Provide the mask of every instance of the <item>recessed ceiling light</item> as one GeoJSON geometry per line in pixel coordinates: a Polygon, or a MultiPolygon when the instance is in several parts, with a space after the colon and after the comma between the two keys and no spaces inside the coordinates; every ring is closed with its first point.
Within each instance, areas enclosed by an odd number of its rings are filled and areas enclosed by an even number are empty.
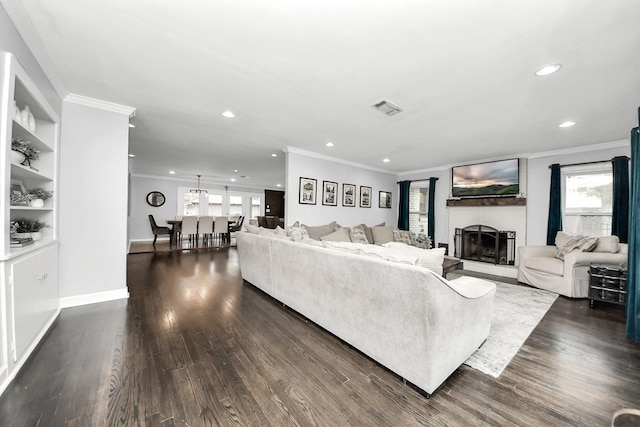
{"type": "Polygon", "coordinates": [[[275,185],[278,187],[279,187],[283,186],[280,184],[275,185]]]}
{"type": "Polygon", "coordinates": [[[565,121],[559,125],[559,127],[564,128],[571,127],[575,125],[576,123],[572,121],[565,121]]]}
{"type": "Polygon", "coordinates": [[[561,64],[549,64],[537,70],[535,73],[538,76],[545,76],[556,72],[561,68],[561,64]]]}
{"type": "Polygon", "coordinates": [[[234,169],[234,172],[236,173],[239,171],[236,169],[234,169]]]}
{"type": "Polygon", "coordinates": [[[134,158],[135,156],[135,154],[129,154],[127,155],[131,158],[134,158]]]}
{"type": "Polygon", "coordinates": [[[384,161],[382,162],[386,163],[390,162],[390,159],[388,158],[386,158],[382,160],[384,161]]]}
{"type": "Polygon", "coordinates": [[[228,110],[224,112],[223,111],[222,115],[227,118],[234,118],[236,117],[234,113],[228,110]]]}
{"type": "Polygon", "coordinates": [[[333,147],[334,145],[335,144],[331,142],[327,142],[325,145],[328,147],[333,147]]]}
{"type": "Polygon", "coordinates": [[[129,128],[135,128],[136,126],[134,124],[130,123],[129,124],[129,128]]]}
{"type": "Polygon", "coordinates": [[[274,158],[278,156],[276,153],[272,153],[271,156],[271,157],[275,157],[274,158]]]}
{"type": "Polygon", "coordinates": [[[170,169],[169,174],[175,174],[176,172],[172,170],[171,171],[170,169]]]}
{"type": "Polygon", "coordinates": [[[237,180],[235,178],[231,178],[230,180],[231,182],[235,182],[237,180]]]}

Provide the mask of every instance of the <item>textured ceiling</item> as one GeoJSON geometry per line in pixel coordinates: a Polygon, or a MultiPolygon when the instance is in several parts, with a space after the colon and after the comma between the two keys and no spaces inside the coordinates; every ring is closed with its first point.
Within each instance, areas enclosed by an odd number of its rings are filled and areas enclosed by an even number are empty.
{"type": "Polygon", "coordinates": [[[636,0],[439,0],[433,1],[253,0],[192,0],[187,2],[111,0],[1,0],[60,92],[77,94],[136,107],[135,128],[131,132],[132,172],[165,176],[172,169],[180,176],[204,175],[206,180],[228,182],[233,176],[248,175],[242,184],[271,188],[284,183],[284,147],[292,146],[389,171],[400,172],[627,139],[640,103],[640,3],[636,0]],[[370,106],[385,97],[405,111],[389,118],[370,106]],[[537,78],[534,70],[548,63],[562,63],[562,70],[552,75],[537,78]],[[561,129],[557,125],[568,119],[578,123],[573,128],[561,129]],[[229,108],[238,116],[228,120],[220,114],[229,108]],[[336,145],[330,149],[324,145],[328,140],[336,145]]]}

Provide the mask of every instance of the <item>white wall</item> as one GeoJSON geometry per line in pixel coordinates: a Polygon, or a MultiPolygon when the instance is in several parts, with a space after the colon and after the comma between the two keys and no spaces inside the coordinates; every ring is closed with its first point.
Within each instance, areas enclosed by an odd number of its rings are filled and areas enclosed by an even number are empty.
{"type": "Polygon", "coordinates": [[[60,163],[59,225],[60,229],[60,294],[63,306],[73,305],[127,296],[126,272],[127,232],[127,172],[129,121],[129,115],[73,103],[65,100],[62,112],[60,163]]]}
{"type": "Polygon", "coordinates": [[[374,225],[384,222],[390,226],[397,227],[398,192],[397,175],[364,168],[325,158],[314,157],[304,154],[299,150],[289,148],[286,161],[286,180],[285,213],[286,225],[291,225],[296,221],[310,225],[323,225],[335,220],[342,226],[353,226],[363,223],[370,225],[374,225]],[[299,177],[317,179],[317,199],[315,205],[299,204],[299,177]],[[337,182],[339,186],[338,206],[323,206],[321,195],[323,180],[337,182]],[[343,183],[356,185],[357,191],[356,207],[342,207],[342,187],[343,183]],[[372,187],[372,199],[371,208],[359,208],[360,185],[372,187]],[[392,209],[378,208],[378,197],[379,191],[392,192],[392,209]]]}
{"type": "Polygon", "coordinates": [[[630,141],[620,141],[616,142],[582,147],[578,149],[552,153],[540,153],[530,157],[528,163],[528,175],[527,179],[529,183],[527,197],[527,245],[546,245],[546,239],[549,197],[550,175],[549,165],[556,163],[565,164],[584,162],[609,160],[616,156],[630,156],[630,141]]]}
{"type": "MultiPolygon", "coordinates": [[[[185,180],[168,177],[143,176],[132,174],[130,178],[130,187],[128,233],[130,241],[150,241],[154,237],[149,224],[148,215],[152,214],[158,226],[167,226],[166,220],[175,218],[176,214],[182,214],[177,210],[177,206],[183,206],[178,200],[178,188],[194,188],[198,185],[196,176],[191,180],[185,180]],[[159,191],[165,195],[166,201],[162,207],[153,207],[147,204],[146,199],[147,194],[152,191],[159,191]]],[[[228,193],[242,195],[256,195],[262,197],[262,208],[264,212],[264,189],[235,186],[229,186],[228,193]]],[[[211,192],[215,191],[225,194],[224,184],[214,184],[201,181],[200,188],[207,189],[211,192]]],[[[167,237],[159,236],[158,240],[162,239],[167,237]]]]}

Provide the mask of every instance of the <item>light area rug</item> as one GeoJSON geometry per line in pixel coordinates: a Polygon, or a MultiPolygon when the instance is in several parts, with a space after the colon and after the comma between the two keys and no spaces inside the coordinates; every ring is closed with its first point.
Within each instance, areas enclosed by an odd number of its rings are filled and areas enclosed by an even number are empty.
{"type": "Polygon", "coordinates": [[[497,286],[494,302],[494,309],[489,336],[482,346],[466,360],[465,364],[484,373],[497,378],[509,363],[557,298],[557,294],[550,292],[520,285],[514,285],[493,281],[497,286]]]}

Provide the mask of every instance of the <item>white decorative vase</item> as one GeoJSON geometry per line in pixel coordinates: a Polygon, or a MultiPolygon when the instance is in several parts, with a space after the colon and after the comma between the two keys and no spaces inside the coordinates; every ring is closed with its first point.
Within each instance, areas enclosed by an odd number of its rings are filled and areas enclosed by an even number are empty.
{"type": "Polygon", "coordinates": [[[30,203],[31,207],[38,208],[43,208],[45,203],[43,199],[32,199],[30,203]]]}
{"type": "Polygon", "coordinates": [[[13,150],[11,150],[11,163],[18,164],[20,164],[25,161],[26,158],[24,154],[20,152],[13,150]]]}
{"type": "Polygon", "coordinates": [[[18,106],[17,105],[15,100],[13,100],[13,117],[18,123],[22,124],[22,117],[21,112],[18,106]]]}
{"type": "Polygon", "coordinates": [[[31,232],[30,234],[32,239],[35,241],[37,241],[41,239],[42,237],[41,232],[31,232]]]}
{"type": "Polygon", "coordinates": [[[27,105],[26,104],[24,109],[21,113],[22,122],[23,126],[27,127],[31,132],[35,133],[36,129],[35,117],[34,116],[30,110],[29,106],[27,105]]]}

